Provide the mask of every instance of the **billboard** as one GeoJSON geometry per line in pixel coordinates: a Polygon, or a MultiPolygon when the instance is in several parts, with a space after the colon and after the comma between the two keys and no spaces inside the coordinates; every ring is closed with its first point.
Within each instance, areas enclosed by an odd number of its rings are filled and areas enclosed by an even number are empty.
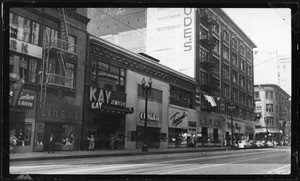
{"type": "Polygon", "coordinates": [[[195,25],[195,8],[147,8],[147,25],[146,48],[146,54],[147,54],[159,60],[161,64],[173,69],[193,78],[195,78],[195,25]]]}

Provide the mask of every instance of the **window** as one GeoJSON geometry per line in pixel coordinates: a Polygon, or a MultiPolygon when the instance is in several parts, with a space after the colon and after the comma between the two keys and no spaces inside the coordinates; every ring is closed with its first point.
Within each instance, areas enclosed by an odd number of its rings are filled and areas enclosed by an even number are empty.
{"type": "Polygon", "coordinates": [[[259,100],[260,99],[259,94],[259,92],[254,92],[254,98],[255,100],[259,100]]]}
{"type": "Polygon", "coordinates": [[[266,91],[266,99],[272,100],[273,98],[273,91],[266,91]]]}
{"type": "Polygon", "coordinates": [[[223,31],[223,40],[227,42],[229,42],[229,35],[227,31],[223,31]]]}
{"type": "Polygon", "coordinates": [[[44,30],[44,34],[43,36],[45,40],[50,40],[48,41],[43,41],[43,43],[46,43],[42,45],[48,46],[49,45],[48,43],[50,43],[50,45],[51,45],[56,46],[58,45],[57,38],[58,40],[58,31],[55,30],[51,28],[47,27],[45,27],[44,30]]]}
{"type": "Polygon", "coordinates": [[[192,99],[193,101],[193,93],[177,87],[171,86],[170,89],[170,104],[172,104],[189,108],[193,108],[192,99]]]}
{"type": "Polygon", "coordinates": [[[241,96],[240,99],[241,103],[245,104],[246,102],[246,97],[244,92],[241,92],[240,95],[241,96]]]}
{"type": "Polygon", "coordinates": [[[219,50],[220,52],[219,47],[220,47],[219,44],[219,40],[217,38],[213,37],[213,41],[214,45],[213,48],[214,52],[215,52],[219,54],[219,50]]]}
{"type": "Polygon", "coordinates": [[[245,49],[243,45],[240,45],[240,54],[243,55],[245,54],[245,49]]]}
{"type": "Polygon", "coordinates": [[[207,85],[208,83],[208,74],[204,72],[200,71],[199,81],[200,85],[207,85]]]}
{"type": "Polygon", "coordinates": [[[225,83],[223,84],[224,90],[224,96],[228,98],[229,98],[229,85],[225,83]]]}
{"type": "Polygon", "coordinates": [[[65,82],[65,85],[68,87],[74,88],[74,76],[75,72],[74,68],[75,70],[75,65],[70,63],[66,63],[66,76],[67,78],[65,82]]]}
{"type": "Polygon", "coordinates": [[[238,101],[238,90],[235,88],[233,88],[233,99],[234,101],[238,101]]]}
{"type": "Polygon", "coordinates": [[[30,20],[26,18],[24,18],[13,13],[10,13],[10,36],[13,38],[29,43],[36,45],[38,45],[39,41],[39,31],[40,26],[39,24],[30,20]]]}
{"type": "Polygon", "coordinates": [[[229,49],[227,47],[223,46],[223,57],[224,59],[229,60],[229,49]]]}
{"type": "MultiPolygon", "coordinates": [[[[150,93],[148,97],[150,99],[155,100],[161,102],[162,102],[163,92],[160,90],[152,88],[150,93]]],[[[140,97],[144,97],[142,87],[142,85],[138,84],[138,96],[140,97]]]]}
{"type": "Polygon", "coordinates": [[[237,84],[237,79],[238,81],[237,76],[238,76],[236,71],[232,70],[232,82],[237,84]]]}
{"type": "Polygon", "coordinates": [[[245,71],[245,62],[242,58],[240,62],[240,69],[241,71],[245,71]]]}
{"type": "Polygon", "coordinates": [[[247,75],[250,76],[252,75],[252,70],[251,65],[247,64],[247,75]]]}
{"type": "Polygon", "coordinates": [[[200,39],[208,39],[208,30],[204,29],[206,28],[201,27],[199,34],[200,39]]]}
{"type": "Polygon", "coordinates": [[[243,76],[241,76],[240,81],[240,86],[245,88],[245,77],[243,76]]]}
{"type": "Polygon", "coordinates": [[[74,53],[76,53],[76,37],[72,35],[69,35],[69,47],[68,51],[74,53]]]}
{"type": "Polygon", "coordinates": [[[208,62],[208,52],[202,49],[200,49],[199,52],[200,62],[208,62]]]}
{"type": "Polygon", "coordinates": [[[214,57],[213,58],[213,62],[214,68],[213,69],[214,73],[220,74],[218,73],[220,73],[219,64],[219,59],[218,59],[214,57]]]}
{"type": "Polygon", "coordinates": [[[28,58],[22,57],[24,56],[19,56],[14,54],[10,54],[10,78],[18,80],[20,78],[24,80],[25,82],[36,83],[37,81],[37,74],[38,70],[37,69],[38,65],[38,61],[34,59],[28,58]]]}
{"type": "Polygon", "coordinates": [[[247,100],[248,106],[252,106],[252,97],[250,96],[248,96],[248,102],[247,100]]]}
{"type": "Polygon", "coordinates": [[[219,34],[219,33],[220,29],[219,31],[220,28],[218,23],[216,22],[214,22],[212,26],[212,30],[218,34],[219,34]]]}
{"type": "Polygon", "coordinates": [[[229,66],[225,64],[224,63],[223,70],[223,77],[229,79],[229,66]]]}
{"type": "Polygon", "coordinates": [[[249,51],[247,51],[246,56],[247,61],[251,61],[252,59],[251,55],[249,51]]]}
{"type": "Polygon", "coordinates": [[[252,85],[250,80],[247,80],[247,87],[248,91],[250,91],[251,93],[252,89],[252,85]]]}
{"type": "Polygon", "coordinates": [[[266,104],[266,111],[269,112],[273,112],[273,104],[266,104]]]}
{"type": "Polygon", "coordinates": [[[91,82],[98,84],[99,87],[114,91],[120,92],[124,92],[125,90],[125,70],[119,67],[113,66],[107,63],[100,61],[94,60],[96,59],[91,58],[90,77],[91,82]]]}
{"type": "Polygon", "coordinates": [[[232,66],[233,64],[236,68],[238,65],[237,57],[236,53],[232,52],[232,57],[231,55],[232,61],[232,66]]]}
{"type": "Polygon", "coordinates": [[[232,47],[235,49],[237,49],[237,43],[236,39],[232,39],[232,47]]]}

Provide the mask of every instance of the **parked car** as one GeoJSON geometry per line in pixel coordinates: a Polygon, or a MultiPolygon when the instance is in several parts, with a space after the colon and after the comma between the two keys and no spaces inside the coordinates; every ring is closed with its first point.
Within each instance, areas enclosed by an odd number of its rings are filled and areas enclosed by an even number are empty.
{"type": "Polygon", "coordinates": [[[271,141],[267,141],[266,143],[267,147],[271,148],[272,147],[274,146],[272,142],[271,141]]]}
{"type": "Polygon", "coordinates": [[[257,141],[255,140],[251,140],[249,142],[250,144],[250,148],[258,148],[257,143],[257,141]]]}
{"type": "Polygon", "coordinates": [[[263,148],[265,146],[263,142],[258,140],[257,142],[256,140],[256,144],[257,148],[263,148]]]}
{"type": "Polygon", "coordinates": [[[251,145],[248,141],[244,140],[239,140],[238,143],[238,147],[236,148],[250,148],[251,146],[251,145]]]}
{"type": "Polygon", "coordinates": [[[278,142],[274,141],[272,142],[274,147],[276,147],[278,144],[278,142]]]}

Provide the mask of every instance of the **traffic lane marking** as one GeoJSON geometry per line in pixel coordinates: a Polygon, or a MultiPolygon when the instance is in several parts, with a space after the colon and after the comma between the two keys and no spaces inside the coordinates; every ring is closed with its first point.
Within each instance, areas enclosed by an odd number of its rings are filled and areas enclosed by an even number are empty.
{"type": "Polygon", "coordinates": [[[290,167],[290,165],[286,165],[284,166],[283,166],[273,170],[266,172],[269,174],[279,174],[289,172],[290,174],[290,168],[287,170],[283,168],[290,167]]]}
{"type": "Polygon", "coordinates": [[[279,155],[274,155],[262,157],[247,159],[237,161],[225,163],[223,164],[217,164],[206,166],[199,167],[195,168],[191,168],[187,169],[174,171],[162,173],[159,175],[162,175],[174,173],[179,172],[183,172],[191,170],[195,170],[204,168],[215,167],[225,165],[237,163],[242,162],[253,160],[261,159],[264,158],[273,157],[285,155],[286,154],[277,154],[279,155]]]}

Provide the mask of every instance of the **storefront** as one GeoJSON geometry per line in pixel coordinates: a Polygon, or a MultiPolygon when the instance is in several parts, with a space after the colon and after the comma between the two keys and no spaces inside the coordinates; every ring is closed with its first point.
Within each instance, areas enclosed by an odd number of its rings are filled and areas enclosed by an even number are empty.
{"type": "Polygon", "coordinates": [[[198,136],[199,134],[198,141],[198,146],[222,146],[223,142],[225,138],[224,137],[223,130],[224,124],[223,122],[224,120],[222,116],[206,113],[202,111],[201,113],[200,111],[200,117],[197,132],[198,136]]]}
{"type": "Polygon", "coordinates": [[[126,94],[121,92],[117,92],[106,89],[93,87],[94,86],[85,86],[85,90],[86,94],[85,99],[85,106],[84,119],[83,123],[84,125],[82,149],[88,149],[89,143],[87,139],[92,135],[96,138],[95,145],[95,149],[110,149],[112,137],[116,138],[115,139],[113,149],[125,149],[125,114],[132,114],[134,110],[133,108],[126,107],[126,94]]]}
{"type": "Polygon", "coordinates": [[[169,122],[168,137],[168,147],[187,147],[188,135],[188,110],[186,109],[181,108],[177,106],[170,105],[169,108],[169,119],[168,124],[169,122]]]}
{"type": "Polygon", "coordinates": [[[35,130],[35,134],[34,151],[45,151],[49,150],[48,145],[51,132],[54,138],[54,143],[53,150],[78,150],[80,145],[81,133],[81,106],[77,106],[66,100],[62,100],[55,96],[51,94],[47,94],[47,98],[46,102],[42,107],[38,106],[37,109],[35,130]]]}
{"type": "Polygon", "coordinates": [[[13,147],[13,151],[17,153],[30,152],[34,151],[33,150],[33,141],[34,135],[33,133],[35,120],[35,116],[36,98],[35,93],[29,90],[23,89],[20,94],[19,98],[16,102],[16,106],[11,106],[9,112],[9,118],[10,140],[11,144],[13,147]]]}

